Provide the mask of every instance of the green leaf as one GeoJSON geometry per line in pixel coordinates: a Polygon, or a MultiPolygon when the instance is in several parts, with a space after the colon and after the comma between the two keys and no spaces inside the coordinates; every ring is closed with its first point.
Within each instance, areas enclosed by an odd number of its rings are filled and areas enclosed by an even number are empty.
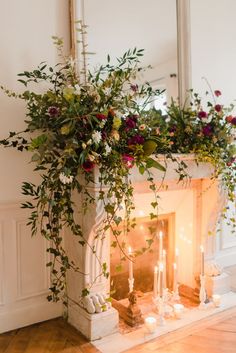
{"type": "Polygon", "coordinates": [[[157,145],[158,144],[154,141],[152,140],[149,140],[145,141],[145,142],[143,146],[143,150],[145,155],[148,156],[155,152],[157,145]]]}
{"type": "Polygon", "coordinates": [[[148,168],[152,168],[152,167],[157,169],[163,172],[167,171],[166,170],[166,168],[160,164],[160,163],[155,160],[151,158],[147,158],[149,159],[146,162],[147,169],[148,168]]]}
{"type": "Polygon", "coordinates": [[[143,175],[145,171],[145,167],[142,165],[140,166],[139,167],[139,171],[141,175],[143,175]]]}

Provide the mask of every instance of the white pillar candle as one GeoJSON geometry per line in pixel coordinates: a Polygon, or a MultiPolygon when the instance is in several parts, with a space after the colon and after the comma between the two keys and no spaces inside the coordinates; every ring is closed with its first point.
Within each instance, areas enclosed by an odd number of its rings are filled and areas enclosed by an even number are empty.
{"type": "Polygon", "coordinates": [[[204,248],[201,244],[200,248],[201,252],[201,275],[204,276],[204,248]]]}
{"type": "Polygon", "coordinates": [[[161,230],[159,233],[159,263],[163,262],[162,261],[163,249],[163,233],[161,230]]]}
{"type": "Polygon", "coordinates": [[[155,332],[155,331],[157,327],[157,321],[155,317],[150,317],[152,316],[145,318],[145,326],[148,332],[151,333],[155,332]]]}
{"type": "Polygon", "coordinates": [[[159,267],[159,275],[160,287],[160,291],[159,293],[160,295],[161,298],[163,294],[163,264],[164,263],[160,262],[159,267]]]}
{"type": "Polygon", "coordinates": [[[213,302],[215,306],[216,307],[220,307],[221,303],[221,296],[218,294],[213,294],[212,297],[213,302]]]}
{"type": "Polygon", "coordinates": [[[156,265],[154,268],[154,278],[153,293],[153,297],[156,298],[158,294],[157,281],[158,272],[158,268],[156,265]]]}
{"type": "Polygon", "coordinates": [[[167,275],[166,264],[167,266],[166,261],[166,251],[167,250],[163,249],[162,257],[163,267],[163,288],[167,288],[167,281],[166,277],[167,275]]]}
{"type": "MultiPolygon", "coordinates": [[[[129,259],[129,279],[132,280],[133,278],[133,263],[131,259],[129,259]]],[[[129,245],[128,251],[129,257],[132,255],[132,249],[129,245]]]]}

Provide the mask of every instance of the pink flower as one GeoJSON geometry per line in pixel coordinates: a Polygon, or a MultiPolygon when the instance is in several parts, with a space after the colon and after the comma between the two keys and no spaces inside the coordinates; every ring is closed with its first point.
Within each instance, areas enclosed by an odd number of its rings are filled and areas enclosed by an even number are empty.
{"type": "Polygon", "coordinates": [[[122,160],[124,164],[125,164],[127,168],[132,168],[134,164],[134,157],[127,154],[125,154],[122,156],[122,160]]]}
{"type": "Polygon", "coordinates": [[[218,104],[215,105],[215,109],[218,113],[219,112],[222,110],[222,105],[218,104]]]}
{"type": "Polygon", "coordinates": [[[83,163],[82,168],[85,169],[83,170],[87,172],[91,172],[95,166],[95,163],[92,162],[88,160],[87,160],[83,163]]]}
{"type": "Polygon", "coordinates": [[[215,89],[214,94],[218,97],[222,94],[221,91],[217,90],[216,91],[215,89]]]}
{"type": "Polygon", "coordinates": [[[205,118],[207,118],[207,113],[204,111],[199,111],[198,116],[200,119],[205,118]]]}

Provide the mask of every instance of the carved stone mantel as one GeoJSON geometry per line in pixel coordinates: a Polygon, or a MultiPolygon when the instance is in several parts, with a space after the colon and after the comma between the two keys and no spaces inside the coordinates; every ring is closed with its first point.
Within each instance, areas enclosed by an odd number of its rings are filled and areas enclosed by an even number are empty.
{"type": "MultiPolygon", "coordinates": [[[[105,216],[103,201],[99,200],[96,203],[92,204],[87,213],[80,217],[83,233],[89,245],[82,247],[78,244],[77,239],[69,234],[66,237],[66,247],[70,256],[76,260],[80,259],[80,269],[86,276],[80,276],[71,272],[68,276],[68,295],[74,301],[80,301],[81,290],[92,283],[91,293],[109,293],[109,280],[99,275],[101,271],[101,263],[105,262],[109,265],[110,256],[109,241],[109,233],[104,239],[96,238],[96,233],[105,216]]],[[[165,178],[165,184],[168,185],[168,190],[183,190],[187,188],[192,189],[195,195],[195,202],[194,206],[195,218],[194,261],[194,273],[199,272],[200,262],[200,255],[199,248],[201,243],[212,249],[213,245],[206,240],[203,228],[203,213],[207,209],[205,204],[206,199],[203,190],[203,181],[207,180],[211,177],[213,170],[211,165],[204,163],[196,164],[193,155],[175,155],[180,161],[184,161],[188,167],[188,172],[192,179],[185,185],[177,184],[178,176],[176,172],[176,163],[166,159],[162,156],[157,157],[159,162],[167,167],[165,178]]],[[[69,322],[81,331],[89,339],[93,340],[112,333],[118,330],[118,314],[116,310],[112,308],[104,313],[89,314],[85,309],[76,305],[69,305],[69,322]],[[104,321],[104,325],[100,324],[104,321]]],[[[134,187],[134,192],[140,194],[145,194],[151,191],[145,175],[141,175],[135,167],[131,171],[130,178],[134,187]]],[[[96,198],[100,189],[99,181],[99,172],[95,168],[94,173],[94,183],[89,186],[89,190],[96,198]]],[[[163,172],[153,168],[152,171],[154,179],[157,184],[162,182],[163,172]]],[[[217,182],[213,187],[216,200],[219,198],[218,187],[217,182]]],[[[79,210],[83,199],[77,200],[79,210]]],[[[162,188],[159,193],[166,192],[162,188]]]]}

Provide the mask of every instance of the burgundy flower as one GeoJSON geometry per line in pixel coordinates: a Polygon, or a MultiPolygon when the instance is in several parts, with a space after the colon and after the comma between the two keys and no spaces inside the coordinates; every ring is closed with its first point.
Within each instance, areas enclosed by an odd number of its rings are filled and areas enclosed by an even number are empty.
{"type": "Polygon", "coordinates": [[[122,161],[123,161],[127,168],[132,168],[134,164],[134,157],[127,154],[124,154],[122,157],[122,161]]]}
{"type": "Polygon", "coordinates": [[[235,126],[236,126],[236,117],[233,117],[231,121],[231,124],[235,126]]]}
{"type": "Polygon", "coordinates": [[[215,109],[218,113],[219,112],[222,110],[222,105],[218,104],[215,105],[215,109]]]}
{"type": "Polygon", "coordinates": [[[57,117],[60,113],[60,111],[58,107],[54,106],[50,106],[48,109],[48,111],[47,111],[51,118],[52,117],[57,117]]]}
{"type": "Polygon", "coordinates": [[[138,85],[136,84],[131,84],[130,87],[132,91],[137,92],[138,90],[138,85]]]}
{"type": "Polygon", "coordinates": [[[220,90],[216,90],[215,89],[214,94],[218,97],[222,94],[220,90]]]}
{"type": "Polygon", "coordinates": [[[131,117],[127,117],[125,121],[126,127],[129,129],[127,130],[135,128],[137,123],[136,119],[132,116],[131,117]]]}
{"type": "Polygon", "coordinates": [[[103,121],[101,120],[106,120],[107,118],[107,116],[103,114],[96,114],[96,117],[97,119],[103,121]]]}
{"type": "Polygon", "coordinates": [[[198,114],[198,116],[200,119],[205,118],[207,118],[207,113],[204,111],[200,111],[198,114]]]}
{"type": "Polygon", "coordinates": [[[204,136],[208,137],[212,135],[213,131],[211,130],[213,130],[211,125],[209,124],[208,124],[202,128],[202,132],[204,136]]]}
{"type": "Polygon", "coordinates": [[[138,144],[141,145],[143,144],[145,140],[143,136],[137,134],[137,135],[132,136],[134,137],[129,138],[128,143],[128,145],[134,145],[138,144]]]}
{"type": "Polygon", "coordinates": [[[236,158],[235,157],[231,157],[229,161],[227,163],[226,162],[227,166],[231,166],[234,162],[235,164],[236,158]]]}
{"type": "Polygon", "coordinates": [[[169,128],[169,132],[172,133],[176,132],[177,129],[176,125],[173,125],[173,126],[169,128]]]}
{"type": "Polygon", "coordinates": [[[88,160],[87,160],[83,163],[82,168],[87,172],[91,172],[95,166],[95,163],[92,162],[88,160]]]}

